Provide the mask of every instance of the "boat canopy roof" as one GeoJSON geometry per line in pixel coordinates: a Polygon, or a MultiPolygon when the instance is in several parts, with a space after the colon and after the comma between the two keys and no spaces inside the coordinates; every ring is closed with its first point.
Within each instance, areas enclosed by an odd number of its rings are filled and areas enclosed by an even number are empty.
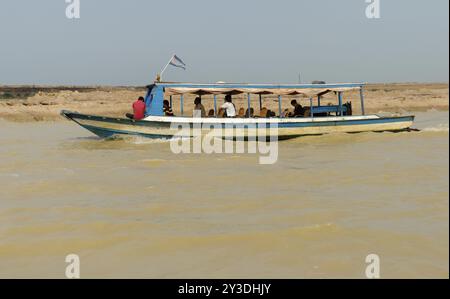
{"type": "Polygon", "coordinates": [[[301,95],[312,96],[323,95],[330,92],[341,92],[360,89],[366,84],[362,83],[351,83],[329,84],[247,84],[225,83],[206,84],[190,83],[174,83],[158,82],[148,87],[154,87],[156,86],[164,88],[164,94],[168,96],[173,95],[194,94],[198,95],[233,94],[240,94],[245,93],[267,95],[301,95]]]}

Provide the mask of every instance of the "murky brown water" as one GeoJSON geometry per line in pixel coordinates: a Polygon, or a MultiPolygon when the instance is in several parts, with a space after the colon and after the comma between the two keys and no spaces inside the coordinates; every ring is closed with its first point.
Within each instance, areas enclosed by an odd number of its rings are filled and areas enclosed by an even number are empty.
{"type": "Polygon", "coordinates": [[[81,257],[81,277],[212,278],[238,278],[365,277],[365,257],[372,252],[381,256],[381,277],[449,277],[449,153],[448,112],[419,113],[416,125],[422,132],[400,133],[372,133],[308,137],[279,143],[279,161],[273,165],[259,165],[255,155],[173,155],[167,142],[138,139],[102,141],[70,122],[44,123],[18,123],[0,122],[0,277],[49,277],[64,278],[66,255],[74,252],[81,257]]]}

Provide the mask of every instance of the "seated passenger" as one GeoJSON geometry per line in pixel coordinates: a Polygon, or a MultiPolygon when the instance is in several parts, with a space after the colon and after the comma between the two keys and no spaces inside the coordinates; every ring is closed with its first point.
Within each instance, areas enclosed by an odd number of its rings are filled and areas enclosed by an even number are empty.
{"type": "Polygon", "coordinates": [[[174,116],[172,109],[170,106],[169,102],[168,100],[164,100],[163,103],[163,111],[165,116],[174,116]]]}
{"type": "Polygon", "coordinates": [[[263,107],[260,112],[260,117],[265,118],[275,117],[276,116],[275,112],[272,111],[264,107],[263,107]]]}
{"type": "Polygon", "coordinates": [[[304,111],[302,116],[305,117],[310,117],[311,115],[311,111],[310,107],[305,107],[303,111],[304,111]]]}
{"type": "Polygon", "coordinates": [[[347,102],[343,105],[346,107],[346,112],[344,112],[344,115],[349,116],[353,115],[352,114],[352,104],[351,102],[347,102]]]}
{"type": "Polygon", "coordinates": [[[281,116],[283,118],[289,117],[291,115],[291,111],[290,113],[289,109],[286,108],[282,113],[281,116]]]}
{"type": "Polygon", "coordinates": [[[201,103],[201,99],[200,97],[196,97],[194,101],[194,109],[193,113],[194,117],[206,117],[206,111],[204,107],[201,103]]]}
{"type": "Polygon", "coordinates": [[[235,106],[232,102],[232,98],[230,94],[226,95],[224,100],[225,100],[224,104],[220,107],[225,110],[225,117],[236,117],[236,110],[235,106]]]}
{"type": "Polygon", "coordinates": [[[132,105],[133,110],[133,114],[129,113],[126,113],[126,117],[130,119],[136,120],[140,120],[144,118],[145,116],[145,100],[143,97],[139,97],[132,105]]]}
{"type": "Polygon", "coordinates": [[[296,100],[292,100],[291,103],[291,104],[294,108],[294,112],[292,114],[291,112],[291,117],[303,117],[305,114],[305,110],[296,100]]]}
{"type": "Polygon", "coordinates": [[[220,108],[218,112],[218,116],[219,118],[223,118],[226,117],[226,110],[224,108],[220,108]]]}
{"type": "Polygon", "coordinates": [[[208,113],[208,117],[215,117],[215,113],[214,109],[210,109],[208,113]]]}
{"type": "Polygon", "coordinates": [[[254,109],[252,108],[250,108],[250,112],[248,108],[245,113],[245,117],[250,118],[254,117],[254,109]]]}
{"type": "Polygon", "coordinates": [[[264,107],[260,110],[260,114],[259,116],[263,118],[267,118],[268,116],[268,109],[264,107]]]}
{"type": "Polygon", "coordinates": [[[242,118],[245,117],[245,109],[241,107],[239,110],[238,115],[238,117],[242,118]]]}

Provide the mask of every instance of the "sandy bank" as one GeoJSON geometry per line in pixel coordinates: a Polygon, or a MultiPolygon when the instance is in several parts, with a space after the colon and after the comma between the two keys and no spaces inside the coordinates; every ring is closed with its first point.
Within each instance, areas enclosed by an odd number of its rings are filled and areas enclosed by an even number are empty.
{"type": "MultiPolygon", "coordinates": [[[[59,114],[63,109],[98,115],[116,116],[120,117],[130,110],[131,103],[138,97],[145,94],[145,88],[135,87],[47,87],[25,86],[0,86],[0,118],[13,121],[47,121],[64,120],[59,114]]],[[[387,112],[421,111],[430,109],[449,110],[448,84],[412,84],[371,84],[366,87],[365,98],[366,111],[370,113],[387,112]]],[[[359,113],[359,94],[355,92],[349,92],[344,97],[344,101],[352,101],[355,113],[359,113]]],[[[264,106],[277,111],[279,107],[274,96],[264,96],[264,106]]],[[[185,114],[190,116],[192,109],[193,96],[186,96],[185,101],[185,114]]],[[[285,97],[283,101],[283,107],[288,109],[291,98],[298,98],[304,105],[309,105],[309,100],[297,97],[285,97]]],[[[238,108],[247,106],[246,96],[237,96],[233,99],[238,108]]],[[[207,110],[213,107],[212,97],[206,96],[202,100],[207,110]]],[[[322,104],[337,102],[335,96],[330,94],[323,100],[322,104]]],[[[179,99],[174,96],[174,112],[180,115],[179,99]]],[[[257,108],[257,96],[254,96],[253,107],[257,108]]]]}

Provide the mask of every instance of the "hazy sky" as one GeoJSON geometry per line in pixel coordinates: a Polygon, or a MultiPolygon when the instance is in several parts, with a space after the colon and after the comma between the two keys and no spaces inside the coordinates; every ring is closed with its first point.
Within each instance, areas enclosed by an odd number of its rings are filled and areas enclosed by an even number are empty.
{"type": "Polygon", "coordinates": [[[366,19],[365,9],[368,4],[363,0],[171,0],[158,1],[140,0],[81,0],[81,18],[77,20],[66,19],[66,0],[0,0],[0,84],[82,84],[143,85],[151,82],[174,52],[187,63],[188,70],[169,68],[163,79],[175,81],[210,82],[223,81],[229,82],[296,83],[300,72],[302,83],[320,79],[329,82],[383,82],[430,81],[448,82],[449,60],[449,0],[381,0],[381,19],[366,19]]]}

